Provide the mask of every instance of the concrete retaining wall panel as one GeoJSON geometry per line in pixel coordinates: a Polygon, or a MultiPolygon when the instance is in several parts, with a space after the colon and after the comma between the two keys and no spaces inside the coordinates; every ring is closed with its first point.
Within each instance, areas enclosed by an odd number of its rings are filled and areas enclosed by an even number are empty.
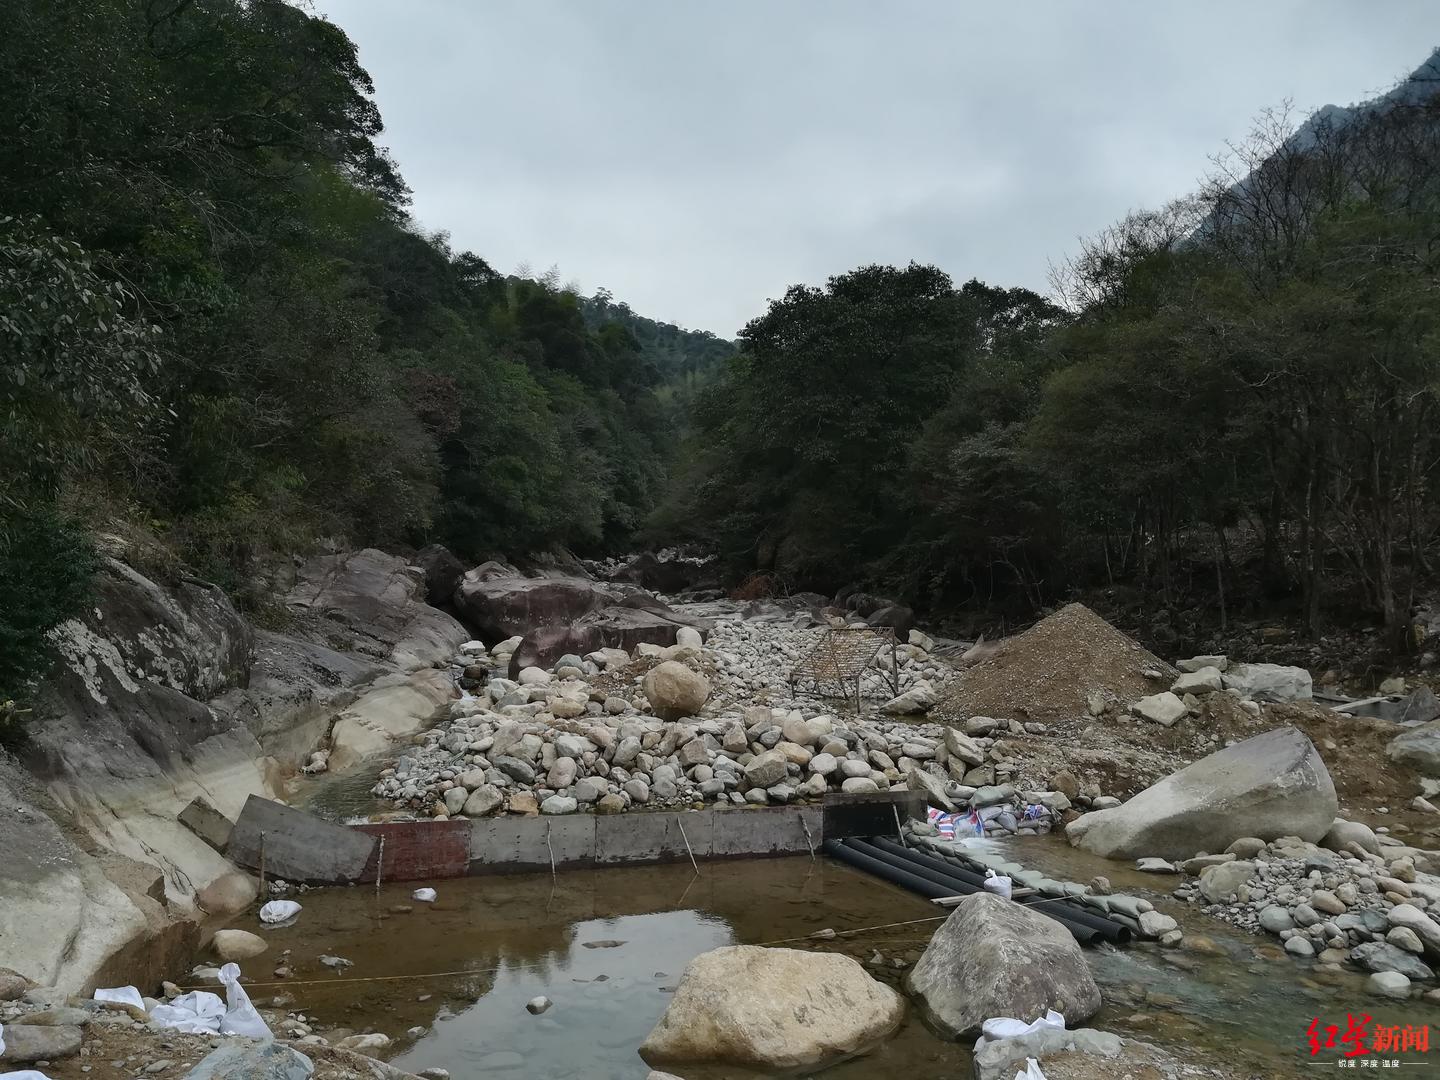
{"type": "Polygon", "coordinates": [[[262,851],[266,876],[297,883],[343,883],[359,880],[373,855],[377,842],[375,838],[357,830],[327,822],[310,814],[252,794],[245,804],[230,834],[225,853],[232,862],[256,871],[261,869],[262,851]]]}
{"type": "Polygon", "coordinates": [[[594,858],[597,817],[588,814],[546,817],[503,817],[479,819],[471,822],[470,849],[470,873],[516,872],[551,868],[550,853],[553,848],[555,867],[591,864],[594,858]]]}
{"type": "Polygon", "coordinates": [[[595,859],[598,864],[649,863],[689,860],[691,851],[697,860],[712,856],[712,813],[648,812],[597,818],[595,859]]]}
{"type": "Polygon", "coordinates": [[[784,807],[768,809],[716,811],[708,815],[713,821],[711,857],[725,857],[809,854],[821,841],[822,812],[817,807],[784,807]],[[805,834],[808,825],[810,840],[805,834]]]}

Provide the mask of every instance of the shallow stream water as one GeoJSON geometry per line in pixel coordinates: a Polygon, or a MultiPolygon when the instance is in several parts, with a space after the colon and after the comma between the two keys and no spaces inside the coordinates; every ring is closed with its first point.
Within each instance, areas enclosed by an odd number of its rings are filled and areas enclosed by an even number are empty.
{"type": "MultiPolygon", "coordinates": [[[[292,996],[298,1009],[321,1021],[317,1029],[379,1030],[397,1040],[394,1063],[412,1070],[439,1065],[455,1076],[555,1080],[583,1075],[597,1080],[643,1078],[647,1070],[636,1050],[663,1011],[687,961],[717,945],[776,943],[827,927],[840,931],[935,916],[933,906],[892,885],[821,857],[702,863],[698,876],[686,865],[435,881],[439,901],[430,905],[411,900],[412,885],[314,890],[299,897],[305,908],[294,926],[264,930],[272,950],[245,971],[262,984],[275,964],[288,961],[294,978],[250,991],[262,1005],[278,992],[292,996]],[[317,962],[327,952],[354,962],[338,975],[317,962]],[[524,1003],[541,994],[555,1002],[546,1014],[531,1016],[524,1003]]],[[[1334,1069],[1338,1049],[1311,1059],[1306,1032],[1313,1018],[1344,1028],[1347,1012],[1370,1015],[1375,1025],[1440,1025],[1440,1010],[1418,1002],[1384,1003],[1366,994],[1362,976],[1325,976],[1281,953],[1277,940],[1238,932],[1167,895],[1177,878],[1148,875],[1075,851],[1057,837],[1007,840],[1002,849],[1030,867],[1083,883],[1104,872],[1116,890],[1144,896],[1181,920],[1188,944],[1173,952],[1148,944],[1086,950],[1107,1003],[1088,1025],[1151,1041],[1198,1062],[1226,1066],[1238,1077],[1313,1076],[1321,1062],[1334,1069]]],[[[900,1033],[870,1054],[825,1071],[836,1080],[968,1077],[969,1049],[931,1035],[912,1009],[900,1033]]],[[[818,942],[788,941],[791,947],[844,951],[864,962],[876,952],[914,962],[937,923],[929,922],[818,942]]],[[[901,971],[892,967],[871,971],[897,985],[901,971]]],[[[1429,1075],[1424,1064],[1399,1075],[1429,1075]]],[[[237,924],[255,930],[253,914],[237,924]]]]}
{"type": "MultiPolygon", "coordinates": [[[[697,954],[722,945],[771,943],[829,927],[839,931],[898,921],[935,918],[934,906],[898,889],[826,859],[791,858],[702,864],[699,876],[688,865],[489,877],[436,882],[435,904],[412,902],[410,885],[314,890],[297,897],[305,907],[293,926],[260,931],[271,941],[271,951],[246,969],[257,981],[249,993],[262,1006],[278,993],[294,997],[296,1008],[323,1021],[318,1029],[380,1030],[399,1041],[393,1063],[411,1070],[440,1065],[457,1078],[488,1077],[543,1080],[643,1078],[648,1070],[636,1051],[663,1011],[686,964],[697,954]],[[321,954],[339,955],[354,965],[335,976],[318,962],[321,954]],[[524,1004],[542,994],[555,1003],[545,1014],[531,1016],[524,1004]],[[284,959],[294,978],[267,984],[268,971],[284,959]],[[465,974],[411,980],[392,977],[454,971],[465,974]],[[403,1035],[416,1025],[427,1030],[418,1040],[403,1035]],[[374,983],[341,980],[390,976],[374,983]]],[[[916,1077],[966,1077],[967,1049],[935,1038],[911,1015],[900,1032],[871,1054],[825,1072],[837,1080],[895,1076],[898,1069],[916,1077]]],[[[866,959],[872,954],[919,956],[934,922],[819,943],[866,959]]],[[[255,930],[253,916],[237,924],[255,930]]]]}

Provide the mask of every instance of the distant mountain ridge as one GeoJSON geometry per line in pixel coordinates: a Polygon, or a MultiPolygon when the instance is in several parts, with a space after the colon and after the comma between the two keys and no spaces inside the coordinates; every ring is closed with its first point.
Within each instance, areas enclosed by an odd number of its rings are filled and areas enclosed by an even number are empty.
{"type": "Polygon", "coordinates": [[[1296,131],[1290,140],[1295,149],[1306,149],[1317,141],[1317,132],[1326,127],[1337,129],[1360,119],[1384,113],[1398,107],[1424,105],[1440,93],[1440,47],[1436,47],[1423,63],[1386,93],[1374,98],[1348,106],[1325,105],[1309,117],[1296,131]]]}
{"type": "Polygon", "coordinates": [[[628,329],[635,337],[640,346],[642,358],[655,366],[666,383],[686,383],[705,380],[738,350],[737,344],[707,331],[692,330],[646,317],[632,310],[626,302],[615,300],[608,290],[600,289],[593,296],[578,298],[586,324],[594,330],[607,323],[617,323],[628,329]]]}
{"type": "MultiPolygon", "coordinates": [[[[1379,130],[1391,120],[1405,120],[1401,110],[1431,110],[1440,98],[1440,48],[1436,48],[1414,71],[1384,94],[1347,106],[1328,104],[1316,110],[1290,134],[1268,143],[1269,131],[1259,136],[1266,156],[1249,158],[1247,173],[1216,176],[1210,181],[1224,186],[1212,191],[1213,208],[1180,246],[1188,246],[1213,239],[1224,226],[1277,216],[1302,221],[1317,207],[1331,205],[1332,194],[1324,194],[1300,180],[1296,172],[1307,159],[1319,162],[1339,154],[1347,158],[1352,168],[1382,152],[1360,148],[1368,127],[1379,130]],[[1300,194],[1308,190],[1314,199],[1300,194]]],[[[1236,159],[1246,161],[1242,150],[1236,159]]]]}

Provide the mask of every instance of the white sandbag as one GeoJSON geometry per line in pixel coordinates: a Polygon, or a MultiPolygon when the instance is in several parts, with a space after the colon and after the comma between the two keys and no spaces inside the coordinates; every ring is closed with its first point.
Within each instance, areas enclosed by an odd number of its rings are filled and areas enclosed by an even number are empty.
{"type": "Polygon", "coordinates": [[[92,999],[99,1002],[114,1002],[132,1005],[144,1011],[145,1007],[142,996],[135,986],[125,986],[120,988],[102,989],[95,989],[92,999]]]}
{"type": "Polygon", "coordinates": [[[437,895],[435,889],[426,887],[418,889],[413,892],[412,897],[414,900],[424,902],[435,902],[437,895]]]}
{"type": "Polygon", "coordinates": [[[1047,1080],[1038,1062],[1035,1058],[1027,1058],[1025,1068],[1016,1074],[1015,1080],[1047,1080]]]}
{"type": "Polygon", "coordinates": [[[987,869],[985,879],[982,884],[984,891],[997,895],[1007,900],[1012,899],[1012,881],[1010,877],[996,874],[995,871],[987,869]]]}
{"type": "Polygon", "coordinates": [[[191,1034],[219,1034],[226,1009],[225,1002],[215,994],[205,991],[193,991],[186,994],[177,996],[168,1003],[157,1006],[150,1013],[151,1022],[158,1026],[191,1034]]]}
{"type": "Polygon", "coordinates": [[[239,981],[240,969],[236,963],[227,963],[220,970],[220,975],[226,991],[227,1009],[220,1023],[220,1033],[228,1035],[237,1035],[256,1038],[274,1038],[270,1030],[253,1005],[239,981]]]}
{"type": "Polygon", "coordinates": [[[293,918],[302,910],[302,905],[292,900],[272,900],[263,905],[259,912],[260,921],[269,924],[280,923],[293,918]]]}
{"type": "Polygon", "coordinates": [[[973,1052],[977,1053],[987,1044],[1030,1034],[1045,1028],[1065,1031],[1065,1017],[1055,1010],[1047,1010],[1045,1015],[1028,1024],[1021,1020],[1009,1017],[997,1017],[986,1019],[981,1026],[982,1035],[974,1045],[973,1052]]]}
{"type": "Polygon", "coordinates": [[[982,1036],[986,1041],[991,1042],[1027,1035],[1045,1028],[1065,1030],[1065,1019],[1062,1013],[1049,1009],[1045,1015],[1028,1024],[1020,1020],[1009,1017],[1001,1017],[989,1018],[982,1023],[982,1036]]]}

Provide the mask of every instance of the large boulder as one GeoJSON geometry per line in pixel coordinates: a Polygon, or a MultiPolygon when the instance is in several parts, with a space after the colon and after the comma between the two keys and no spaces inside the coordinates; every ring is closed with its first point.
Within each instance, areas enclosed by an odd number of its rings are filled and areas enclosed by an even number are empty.
{"type": "Polygon", "coordinates": [[[1099,1011],[1102,998],[1078,943],[1060,923],[1017,903],[982,891],[963,898],[936,933],[907,978],[907,988],[920,1002],[933,1026],[952,1039],[976,1035],[985,1019],[1002,1016],[1032,1019],[1052,1009],[1062,1013],[1069,1024],[1077,1024],[1099,1011]]]}
{"type": "Polygon", "coordinates": [[[907,641],[915,620],[914,611],[907,606],[899,604],[888,604],[871,613],[866,619],[867,625],[878,628],[888,627],[893,629],[896,639],[902,642],[907,641]]]}
{"type": "Polygon", "coordinates": [[[1144,718],[1169,728],[1187,713],[1186,705],[1174,692],[1166,691],[1161,693],[1140,698],[1131,707],[1132,711],[1144,718]]]}
{"type": "Polygon", "coordinates": [[[569,654],[583,656],[603,646],[598,628],[587,626],[553,625],[538,628],[524,635],[510,657],[508,678],[518,680],[519,673],[530,666],[550,670],[561,657],[569,654]]]}
{"type": "Polygon", "coordinates": [[[426,572],[399,558],[374,549],[310,558],[298,568],[296,581],[285,598],[290,608],[323,616],[330,640],[347,630],[353,639],[345,648],[360,652],[373,652],[378,644],[390,664],[407,671],[446,663],[468,635],[462,626],[451,616],[426,603],[426,572]]]}
{"type": "Polygon", "coordinates": [[[665,661],[649,671],[643,679],[642,687],[655,715],[667,720],[676,720],[696,715],[708,700],[712,689],[708,678],[677,661],[665,661]]]}
{"type": "Polygon", "coordinates": [[[626,597],[624,601],[592,612],[581,619],[578,626],[597,631],[600,646],[633,652],[640,644],[647,643],[664,647],[676,644],[679,630],[686,626],[703,631],[709,630],[710,623],[675,611],[648,594],[639,593],[626,597]]]}
{"type": "Polygon", "coordinates": [[[1320,756],[1307,737],[1293,726],[1278,728],[1223,749],[1163,779],[1119,807],[1086,813],[1066,826],[1070,843],[1104,857],[1130,859],[1153,855],[1168,859],[1189,858],[1199,851],[1220,852],[1240,836],[1271,840],[1291,834],[1313,843],[1328,833],[1338,808],[1334,785],[1320,756]]]}
{"type": "Polygon", "coordinates": [[[13,1064],[23,1064],[65,1058],[78,1054],[83,1040],[83,1029],[77,1025],[9,1024],[3,1030],[4,1050],[0,1055],[0,1068],[13,1064]]]}
{"type": "Polygon", "coordinates": [[[646,1063],[657,1066],[690,1065],[758,1070],[810,1070],[863,1050],[894,1032],[903,1018],[903,999],[894,991],[872,978],[855,959],[837,954],[752,946],[729,946],[702,954],[689,964],[668,1007],[639,1050],[646,1063]]]}
{"type": "Polygon", "coordinates": [[[1259,701],[1282,702],[1311,699],[1313,686],[1310,673],[1303,668],[1271,664],[1231,664],[1222,674],[1223,688],[1237,690],[1245,696],[1259,701]]]}
{"type": "Polygon", "coordinates": [[[939,695],[928,681],[921,680],[908,690],[884,703],[881,707],[882,712],[889,715],[911,715],[927,711],[939,701],[939,695]]]}
{"type": "Polygon", "coordinates": [[[486,641],[500,640],[517,635],[525,635],[542,626],[571,625],[585,615],[614,601],[615,597],[606,589],[592,580],[571,576],[534,578],[496,571],[495,564],[486,563],[463,575],[454,595],[456,605],[463,619],[486,641]]]}
{"type": "Polygon", "coordinates": [[[438,607],[443,607],[451,603],[455,591],[466,571],[466,564],[444,546],[437,543],[419,549],[412,562],[424,572],[427,602],[438,607]]]}
{"type": "Polygon", "coordinates": [[[1386,749],[1387,756],[1391,761],[1412,767],[1425,776],[1440,777],[1440,719],[1404,731],[1390,742],[1386,749]]]}
{"type": "Polygon", "coordinates": [[[216,931],[211,943],[211,949],[221,961],[230,962],[246,960],[260,955],[268,950],[268,944],[264,938],[244,930],[228,928],[216,931]]]}
{"type": "Polygon", "coordinates": [[[648,590],[671,595],[687,590],[714,578],[712,560],[685,557],[671,550],[658,554],[647,552],[637,555],[611,576],[614,581],[633,583],[648,590]]]}
{"type": "Polygon", "coordinates": [[[1319,842],[1320,846],[1335,851],[1345,851],[1350,843],[1357,843],[1363,850],[1379,855],[1380,847],[1377,837],[1371,828],[1363,823],[1337,818],[1319,842]]]}

